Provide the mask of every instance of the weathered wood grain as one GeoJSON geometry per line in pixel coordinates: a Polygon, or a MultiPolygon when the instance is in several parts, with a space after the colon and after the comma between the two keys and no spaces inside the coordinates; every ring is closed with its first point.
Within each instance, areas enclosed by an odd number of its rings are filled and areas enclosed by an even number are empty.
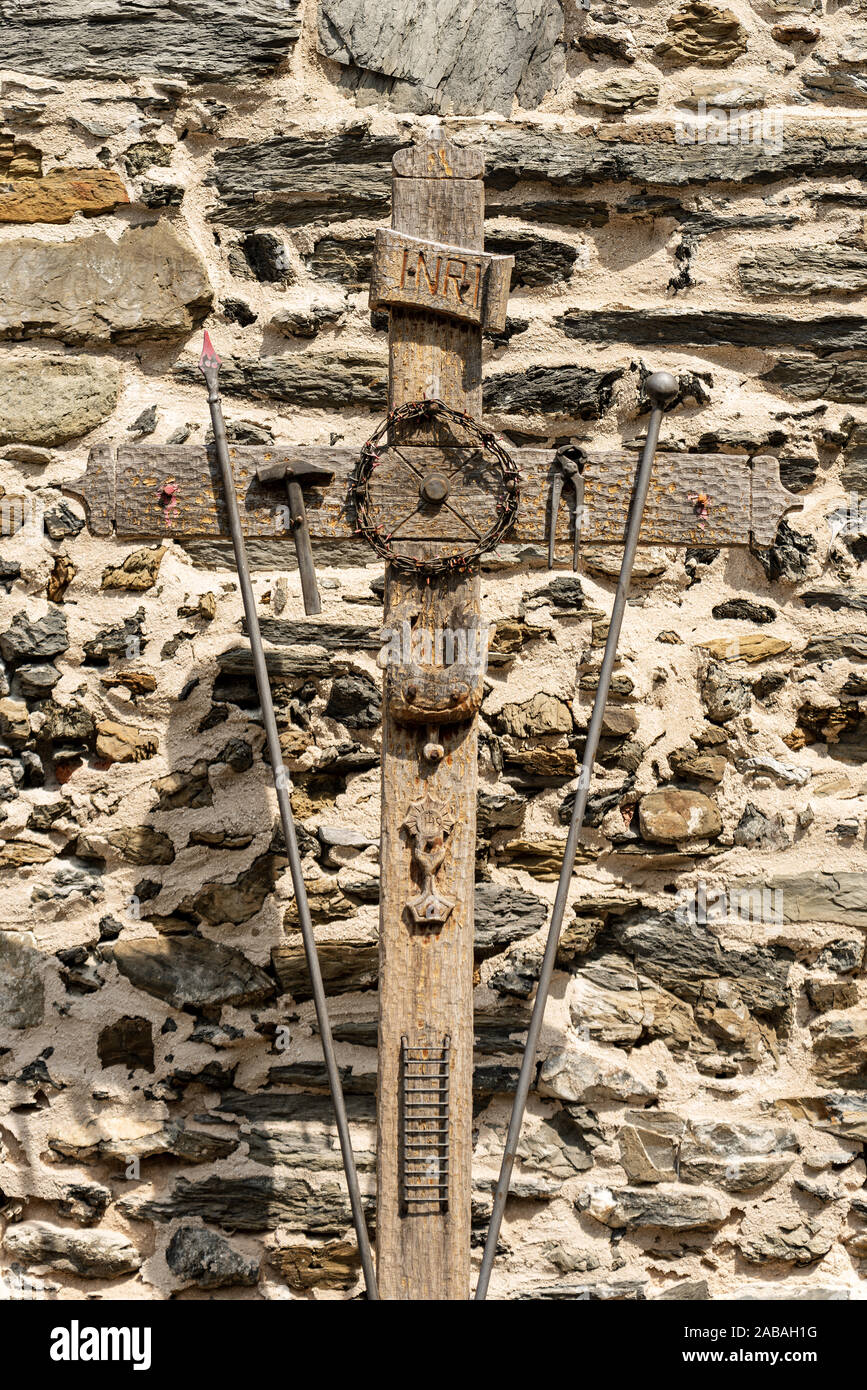
{"type": "MultiPolygon", "coordinates": [[[[472,1005],[473,921],[477,764],[476,717],[438,727],[405,722],[406,706],[418,700],[417,683],[396,668],[386,672],[383,735],[380,941],[381,955],[379,1031],[377,1263],[381,1296],[386,1299],[465,1300],[469,1295],[470,1213],[472,1138],[472,1005]],[[401,1146],[400,1065],[402,1040],[439,1055],[448,1038],[450,1061],[447,1207],[401,1204],[401,1146]],[[426,931],[416,920],[425,900],[439,928],[426,931]],[[425,840],[424,828],[439,825],[439,840],[425,840]]],[[[390,405],[429,396],[481,417],[481,329],[476,325],[396,307],[390,314],[390,405]]],[[[482,179],[449,177],[459,155],[447,142],[436,142],[406,157],[413,176],[394,178],[393,225],[397,231],[482,250],[484,212],[482,179]],[[419,164],[434,177],[416,177],[419,164]]],[[[433,631],[475,628],[480,618],[479,571],[427,581],[388,568],[386,574],[384,625],[400,632],[404,623],[433,631]]],[[[435,421],[413,430],[411,445],[440,443],[440,426],[435,421]]]]}
{"type": "MultiPolygon", "coordinates": [[[[102,444],[92,449],[86,473],[63,488],[86,503],[92,533],[133,538],[175,537],[180,540],[228,536],[216,461],[202,446],[125,445],[118,450],[115,480],[112,449],[102,444]],[[175,479],[175,504],[169,516],[160,499],[163,483],[175,479]]],[[[771,544],[781,517],[803,502],[780,484],[778,460],[768,456],[658,453],[639,544],[733,546],[771,544]]],[[[306,490],[305,497],[311,536],[316,542],[353,540],[355,523],[347,504],[347,484],[358,458],[357,448],[316,446],[281,447],[235,446],[230,449],[245,534],[250,538],[287,536],[288,509],[281,480],[286,464],[301,461],[324,464],[335,471],[329,487],[306,490]]],[[[582,543],[622,544],[637,457],[634,452],[586,453],[582,543]]],[[[513,451],[521,469],[521,505],[511,539],[519,543],[544,543],[554,450],[527,448],[513,451]]],[[[557,545],[568,545],[570,532],[566,508],[561,508],[557,528],[557,545]]],[[[387,467],[377,482],[384,515],[390,506],[387,467]]],[[[477,489],[473,505],[487,506],[482,489],[477,489]]],[[[412,457],[412,445],[402,450],[412,457]]]]}
{"type": "Polygon", "coordinates": [[[116,452],[106,443],[91,447],[84,474],[69,491],[83,501],[91,533],[100,536],[110,535],[115,528],[116,520],[116,452]]]}
{"type": "Polygon", "coordinates": [[[467,248],[409,236],[386,229],[378,229],[375,236],[369,299],[371,309],[396,305],[443,314],[497,331],[505,327],[508,291],[515,258],[475,252],[467,248]]]}

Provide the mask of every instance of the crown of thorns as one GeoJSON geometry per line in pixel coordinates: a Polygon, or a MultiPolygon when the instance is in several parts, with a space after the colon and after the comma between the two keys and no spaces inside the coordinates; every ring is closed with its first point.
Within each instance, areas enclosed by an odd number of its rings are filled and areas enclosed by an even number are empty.
{"type": "MultiPolygon", "coordinates": [[[[484,553],[494,548],[509,531],[517,514],[519,499],[519,470],[516,461],[493,432],[484,428],[471,416],[435,398],[408,402],[392,410],[363,446],[349,485],[349,501],[356,520],[355,534],[363,536],[378,554],[399,571],[429,575],[465,571],[484,553]],[[495,518],[487,533],[480,535],[472,547],[433,558],[418,559],[400,554],[392,544],[393,534],[378,517],[370,495],[369,482],[381,458],[383,441],[395,425],[418,420],[429,420],[435,418],[453,421],[476,440],[481,450],[496,462],[499,481],[495,518]]],[[[399,453],[395,456],[409,471],[413,471],[399,453]]],[[[470,525],[456,507],[452,509],[470,525]]]]}

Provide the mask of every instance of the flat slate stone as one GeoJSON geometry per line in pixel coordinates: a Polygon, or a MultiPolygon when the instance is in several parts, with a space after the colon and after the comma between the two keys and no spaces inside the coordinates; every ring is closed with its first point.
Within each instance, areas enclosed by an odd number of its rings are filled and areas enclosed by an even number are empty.
{"type": "Polygon", "coordinates": [[[485,410],[517,414],[551,413],[574,419],[599,419],[610,404],[613,386],[623,375],[623,368],[601,371],[591,367],[567,365],[559,366],[533,365],[519,372],[502,372],[488,378],[482,386],[485,410]]]}
{"type": "Polygon", "coordinates": [[[855,359],[842,362],[817,360],[813,358],[782,355],[778,361],[761,379],[782,389],[796,399],[811,400],[823,397],[831,401],[849,404],[862,404],[867,394],[867,360],[855,359]]]}
{"type": "Polygon", "coordinates": [[[774,877],[761,883],[736,879],[731,888],[761,891],[763,887],[773,895],[773,901],[781,904],[784,921],[796,923],[836,923],[856,927],[867,928],[867,872],[833,871],[774,877]]]}
{"type": "Polygon", "coordinates": [[[813,249],[805,247],[791,248],[776,247],[761,248],[740,259],[737,272],[743,287],[749,294],[773,296],[786,295],[806,296],[824,294],[861,294],[867,287],[867,251],[832,245],[813,249]]]}
{"type": "Polygon", "coordinates": [[[391,205],[391,159],[396,149],[411,142],[371,135],[365,126],[358,125],[330,137],[278,136],[215,152],[213,172],[208,179],[217,189],[220,202],[213,215],[216,220],[244,228],[274,225],[298,227],[312,220],[337,222],[363,217],[378,219],[387,215],[391,205]]]}
{"type": "Polygon", "coordinates": [[[141,4],[116,3],[111,0],[80,0],[76,3],[47,5],[41,0],[0,0],[0,68],[62,79],[136,79],[148,75],[177,76],[194,82],[215,81],[271,72],[283,61],[300,33],[300,0],[146,0],[141,4]]]}
{"type": "Polygon", "coordinates": [[[584,342],[623,342],[638,346],[666,345],[670,346],[715,347],[723,346],[758,347],[766,351],[794,347],[818,353],[867,349],[867,317],[856,315],[823,315],[804,320],[777,313],[758,313],[729,310],[696,310],[659,309],[654,311],[638,310],[568,310],[556,321],[566,336],[584,342]]]}
{"type": "Polygon", "coordinates": [[[534,934],[546,925],[550,910],[549,905],[537,895],[523,890],[487,882],[478,882],[475,887],[475,914],[474,941],[475,957],[477,962],[506,949],[512,942],[534,934]]]}
{"type": "Polygon", "coordinates": [[[112,1231],[61,1228],[42,1221],[29,1221],[8,1227],[2,1243],[7,1255],[24,1266],[44,1265],[56,1270],[94,1279],[116,1278],[136,1271],[141,1265],[142,1257],[126,1236],[112,1231]]]}
{"type": "Polygon", "coordinates": [[[489,112],[510,115],[515,96],[523,108],[534,108],[562,76],[564,68],[563,12],[557,0],[478,0],[469,7],[460,0],[423,0],[381,7],[364,0],[319,0],[318,49],[324,56],[352,70],[351,81],[373,99],[378,91],[400,110],[418,113],[471,114],[489,112]]]}
{"type": "Polygon", "coordinates": [[[791,957],[789,951],[761,946],[733,949],[723,948],[708,926],[698,923],[680,923],[673,912],[665,915],[649,913],[615,922],[612,933],[623,950],[634,959],[637,969],[663,988],[693,1004],[701,997],[705,982],[731,980],[746,1004],[754,1012],[772,1017],[782,1015],[790,1003],[788,980],[791,957]]]}
{"type": "MultiPolygon", "coordinates": [[[[634,140],[632,127],[611,124],[601,136],[512,124],[487,132],[485,146],[487,192],[508,190],[523,182],[550,184],[557,193],[587,188],[596,183],[637,184],[643,189],[702,186],[708,184],[763,184],[776,179],[848,177],[867,152],[867,134],[856,121],[841,119],[820,134],[787,121],[785,140],[777,148],[767,141],[736,145],[678,144],[670,123],[642,127],[643,140],[634,140]]],[[[389,215],[391,200],[391,159],[396,149],[410,142],[371,134],[366,125],[358,124],[325,138],[285,134],[216,152],[211,181],[220,198],[213,219],[247,229],[270,225],[300,226],[310,221],[345,221],[359,217],[380,219],[389,215]]],[[[533,203],[521,207],[521,218],[571,223],[578,208],[579,225],[607,221],[604,205],[562,202],[563,214],[560,218],[554,197],[543,199],[537,189],[533,203]]],[[[495,199],[489,201],[488,215],[510,212],[495,199]]]]}
{"type": "Polygon", "coordinates": [[[260,1002],[275,994],[274,981],[238,950],[205,939],[189,937],[117,941],[111,948],[112,957],[119,970],[136,988],[178,1007],[188,1006],[195,1008],[260,1002]]]}
{"type": "MultiPolygon", "coordinates": [[[[386,405],[388,367],[386,358],[363,353],[319,354],[306,353],[268,358],[238,358],[225,361],[220,372],[220,389],[223,394],[289,402],[298,407],[322,407],[339,408],[353,406],[380,409],[386,405]]],[[[202,380],[198,365],[184,362],[177,367],[174,374],[178,380],[192,384],[202,380]]]]}
{"type": "MultiPolygon", "coordinates": [[[[343,1184],[335,1178],[314,1184],[292,1174],[279,1173],[274,1175],[229,1177],[221,1173],[196,1183],[180,1179],[170,1193],[161,1198],[130,1198],[119,1203],[119,1209],[134,1220],[167,1222],[180,1217],[193,1217],[229,1230],[252,1231],[272,1230],[284,1225],[294,1230],[341,1233],[350,1223],[351,1215],[343,1184]]],[[[369,1208],[373,1203],[366,1197],[365,1206],[369,1208]]]]}
{"type": "Polygon", "coordinates": [[[659,1229],[676,1231],[717,1229],[725,1221],[728,1211],[717,1193],[672,1183],[648,1188],[596,1188],[589,1193],[586,1210],[598,1221],[615,1230],[659,1229]]]}
{"type": "Polygon", "coordinates": [[[122,342],[143,338],[159,339],[188,334],[203,318],[212,302],[212,293],[203,262],[191,245],[168,223],[159,222],[153,225],[131,228],[116,242],[102,232],[60,243],[26,239],[4,241],[0,247],[0,278],[5,286],[0,312],[0,338],[51,337],[68,344],[122,342]]]}

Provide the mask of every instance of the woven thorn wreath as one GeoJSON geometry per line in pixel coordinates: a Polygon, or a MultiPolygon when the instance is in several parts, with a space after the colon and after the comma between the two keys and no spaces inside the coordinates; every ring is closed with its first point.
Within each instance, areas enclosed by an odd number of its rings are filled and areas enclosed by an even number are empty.
{"type": "MultiPolygon", "coordinates": [[[[509,531],[517,515],[519,496],[519,471],[516,461],[493,432],[485,429],[471,416],[436,399],[406,402],[392,410],[363,446],[349,485],[348,499],[356,518],[355,534],[363,536],[377,553],[398,571],[431,575],[465,571],[484,553],[495,548],[509,531]],[[394,425],[433,417],[444,418],[458,424],[477,440],[483,452],[493,457],[499,465],[500,493],[497,499],[495,520],[486,533],[479,536],[472,548],[431,559],[416,559],[397,553],[392,544],[393,531],[386,533],[382,522],[376,520],[368,486],[371,477],[381,457],[383,440],[394,425]]],[[[413,473],[411,466],[398,454],[398,458],[413,473]]],[[[467,525],[474,529],[462,514],[458,513],[467,525]]]]}

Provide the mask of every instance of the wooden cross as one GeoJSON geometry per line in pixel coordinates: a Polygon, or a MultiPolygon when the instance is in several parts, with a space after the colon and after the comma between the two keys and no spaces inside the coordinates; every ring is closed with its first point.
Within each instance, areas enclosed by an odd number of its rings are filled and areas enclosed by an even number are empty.
{"type": "MultiPolygon", "coordinates": [[[[377,1274],[382,1299],[466,1300],[470,1292],[470,1220],[472,1143],[473,919],[477,778],[477,713],[483,693],[479,663],[480,585],[478,557],[446,573],[414,572],[408,561],[432,562],[451,550],[475,550],[489,525],[497,491],[479,460],[478,434],[436,411],[392,428],[367,490],[372,513],[393,560],[386,567],[384,627],[397,641],[398,654],[385,671],[383,709],[378,1114],[377,1274]]],[[[503,326],[511,260],[484,253],[483,151],[437,140],[397,151],[393,161],[393,227],[377,234],[370,302],[389,308],[389,409],[432,398],[478,422],[482,413],[482,328],[503,326]]],[[[183,540],[227,535],[217,465],[203,447],[128,445],[93,449],[85,476],[71,488],[86,504],[93,533],[132,538],[167,536],[183,540]]],[[[775,458],[659,453],[641,535],[641,544],[717,546],[772,543],[782,514],[800,503],[781,486],[775,458]]],[[[357,539],[358,517],[346,496],[359,456],[354,448],[275,447],[230,449],[245,532],[250,537],[275,537],[284,529],[287,508],[270,480],[282,477],[288,461],[319,462],[333,472],[333,481],[305,497],[312,540],[331,543],[357,539]]],[[[635,468],[634,453],[585,454],[581,543],[621,543],[635,468]]],[[[515,450],[520,473],[520,510],[508,539],[541,546],[545,541],[553,449],[515,450]]],[[[565,511],[557,522],[558,553],[571,552],[570,518],[565,511]]]]}

